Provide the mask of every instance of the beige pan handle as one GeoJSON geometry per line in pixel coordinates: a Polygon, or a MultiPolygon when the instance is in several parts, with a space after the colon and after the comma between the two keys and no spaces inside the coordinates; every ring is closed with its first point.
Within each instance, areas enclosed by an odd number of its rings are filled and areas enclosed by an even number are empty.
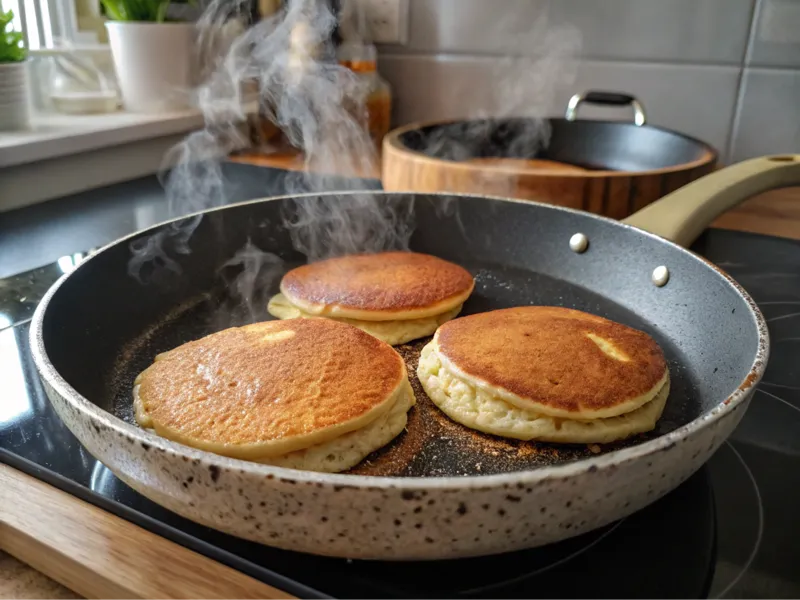
{"type": "Polygon", "coordinates": [[[685,247],[689,246],[717,217],[754,195],[777,188],[800,185],[800,154],[767,156],[752,159],[735,164],[707,175],[667,195],[627,218],[624,222],[670,240],[685,247]]]}

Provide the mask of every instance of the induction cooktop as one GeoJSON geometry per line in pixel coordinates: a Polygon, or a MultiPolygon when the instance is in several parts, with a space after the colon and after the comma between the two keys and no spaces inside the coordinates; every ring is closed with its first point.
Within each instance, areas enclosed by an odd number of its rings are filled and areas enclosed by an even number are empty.
{"type": "MultiPolygon", "coordinates": [[[[56,278],[73,268],[92,249],[166,218],[163,194],[155,178],[145,178],[0,216],[0,377],[3,393],[0,409],[0,460],[129,520],[290,593],[304,597],[795,597],[800,596],[800,534],[800,318],[800,242],[722,230],[708,230],[693,248],[731,273],[755,298],[768,320],[773,347],[769,367],[740,426],[704,468],[673,492],[634,515],[590,533],[549,546],[492,557],[422,563],[383,563],[324,558],[279,550],[240,540],[192,523],[156,505],[126,486],[82,447],[53,412],[33,366],[28,345],[29,319],[39,299],[56,278]]],[[[232,183],[230,202],[287,193],[286,172],[231,163],[225,165],[226,179],[232,183]]]]}

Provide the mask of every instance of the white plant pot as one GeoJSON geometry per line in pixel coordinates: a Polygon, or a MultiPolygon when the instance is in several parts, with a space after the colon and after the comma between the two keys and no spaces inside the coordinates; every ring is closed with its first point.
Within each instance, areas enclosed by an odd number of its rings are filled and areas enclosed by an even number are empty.
{"type": "Polygon", "coordinates": [[[5,63],[0,63],[0,131],[13,131],[26,130],[30,128],[30,109],[31,99],[28,68],[30,63],[26,60],[21,62],[5,63]]]}
{"type": "Polygon", "coordinates": [[[159,113],[188,108],[190,104],[191,89],[194,82],[194,51],[195,29],[193,23],[158,23],[110,21],[106,23],[117,77],[126,110],[143,113],[159,113]]]}

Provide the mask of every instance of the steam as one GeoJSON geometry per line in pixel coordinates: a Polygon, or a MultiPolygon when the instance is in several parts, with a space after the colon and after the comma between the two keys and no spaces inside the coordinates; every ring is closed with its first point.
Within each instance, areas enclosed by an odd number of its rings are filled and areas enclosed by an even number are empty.
{"type": "Polygon", "coordinates": [[[220,330],[233,322],[248,323],[264,320],[266,314],[266,308],[271,290],[276,287],[285,269],[283,261],[276,255],[262,251],[248,239],[244,247],[225,263],[220,270],[220,274],[229,292],[230,298],[216,313],[220,330]]]}
{"type": "MultiPolygon", "coordinates": [[[[258,103],[304,157],[304,170],[289,178],[289,193],[318,192],[334,189],[349,193],[341,197],[307,196],[285,204],[284,226],[289,230],[294,246],[312,261],[343,254],[407,248],[413,225],[413,204],[409,201],[384,202],[376,198],[358,178],[372,176],[377,170],[377,153],[366,127],[365,101],[368,90],[363,79],[337,63],[331,38],[337,20],[327,2],[318,0],[292,0],[275,15],[245,27],[250,17],[249,0],[212,0],[198,22],[198,45],[201,61],[208,66],[195,96],[206,121],[204,129],[188,136],[170,152],[166,163],[173,166],[163,180],[172,217],[200,212],[227,202],[221,162],[226,155],[251,145],[245,126],[258,103]],[[320,179],[319,174],[337,174],[336,185],[330,188],[330,178],[320,179]]],[[[159,276],[180,274],[175,255],[190,252],[192,235],[203,217],[195,216],[173,224],[132,244],[128,272],[145,284],[159,276]]],[[[225,279],[228,289],[256,317],[253,307],[261,303],[259,285],[265,284],[264,269],[273,273],[280,260],[249,241],[225,267],[238,267],[239,276],[225,279]]]]}
{"type": "MultiPolygon", "coordinates": [[[[468,82],[470,87],[459,91],[459,95],[475,95],[475,85],[483,92],[481,106],[463,115],[451,115],[465,119],[434,130],[423,140],[422,151],[430,156],[459,161],[475,158],[532,159],[548,148],[552,129],[547,118],[560,94],[573,85],[577,74],[577,59],[581,46],[580,31],[570,24],[554,24],[549,12],[549,3],[537,3],[540,8],[528,22],[516,15],[497,21],[489,35],[507,55],[493,60],[491,73],[488,80],[468,82]]],[[[476,172],[474,184],[489,193],[500,195],[512,195],[517,183],[509,172],[501,177],[489,175],[484,179],[476,172]]],[[[463,180],[448,182],[454,190],[462,191],[463,180]]]]}
{"type": "MultiPolygon", "coordinates": [[[[251,0],[212,0],[197,23],[199,62],[205,66],[201,84],[195,91],[197,103],[204,116],[205,128],[188,136],[167,155],[164,182],[171,217],[190,215],[132,243],[129,273],[143,283],[164,281],[181,273],[177,256],[191,252],[192,235],[202,220],[202,211],[225,204],[227,200],[221,161],[228,155],[251,145],[247,123],[257,108],[269,116],[305,158],[304,170],[289,178],[289,193],[310,193],[284,204],[283,226],[288,229],[294,247],[312,261],[345,254],[407,248],[414,226],[413,199],[376,197],[359,178],[373,176],[377,171],[377,154],[366,125],[366,86],[362,78],[336,62],[332,36],[337,19],[326,0],[290,0],[274,16],[252,23],[251,0]],[[332,189],[347,192],[337,197],[317,194],[332,189]]],[[[551,26],[545,10],[530,25],[512,35],[502,25],[497,32],[512,45],[520,43],[526,53],[504,58],[488,86],[492,91],[489,112],[480,111],[468,116],[481,118],[440,131],[426,140],[425,150],[430,154],[459,160],[473,155],[490,140],[507,155],[533,156],[548,144],[550,131],[544,116],[558,88],[575,75],[571,60],[580,45],[575,29],[551,26]],[[520,126],[507,127],[504,116],[528,117],[520,126]]],[[[225,266],[220,275],[251,321],[261,317],[266,300],[265,289],[273,285],[284,266],[279,258],[250,241],[225,266]]],[[[457,205],[444,204],[443,213],[458,219],[457,205]]]]}

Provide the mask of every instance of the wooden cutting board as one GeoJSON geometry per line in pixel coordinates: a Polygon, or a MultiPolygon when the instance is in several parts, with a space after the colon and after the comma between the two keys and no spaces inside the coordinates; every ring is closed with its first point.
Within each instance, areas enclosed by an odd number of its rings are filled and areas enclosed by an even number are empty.
{"type": "Polygon", "coordinates": [[[89,504],[6,465],[0,464],[0,549],[13,556],[82,596],[94,598],[294,598],[288,594],[139,527],[106,511],[89,504]]]}

